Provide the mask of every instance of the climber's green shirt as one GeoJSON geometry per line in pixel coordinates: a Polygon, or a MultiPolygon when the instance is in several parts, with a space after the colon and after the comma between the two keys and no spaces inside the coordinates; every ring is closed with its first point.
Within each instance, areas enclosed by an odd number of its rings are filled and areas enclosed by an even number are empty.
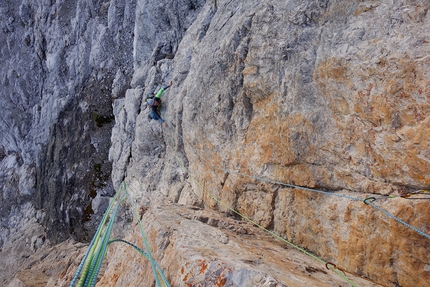
{"type": "Polygon", "coordinates": [[[160,98],[163,92],[168,88],[170,87],[168,86],[164,87],[165,88],[162,87],[155,96],[155,98],[160,98]]]}

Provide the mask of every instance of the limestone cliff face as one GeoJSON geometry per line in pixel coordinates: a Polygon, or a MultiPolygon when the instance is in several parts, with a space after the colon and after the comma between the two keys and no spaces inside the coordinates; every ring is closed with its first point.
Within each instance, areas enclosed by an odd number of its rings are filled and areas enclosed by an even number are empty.
{"type": "Polygon", "coordinates": [[[150,207],[154,202],[166,200],[183,204],[190,204],[229,212],[204,193],[203,188],[253,220],[347,270],[386,286],[425,286],[429,279],[430,246],[428,239],[405,227],[376,209],[345,198],[331,197],[239,176],[233,172],[241,173],[364,199],[371,195],[378,197],[377,205],[428,233],[429,200],[411,200],[398,196],[429,189],[429,92],[427,28],[430,24],[427,2],[395,3],[384,1],[253,1],[218,1],[217,6],[207,3],[185,35],[173,59],[162,59],[152,63],[153,67],[149,69],[143,91],[138,88],[128,90],[125,100],[116,103],[117,121],[113,134],[113,146],[110,154],[114,164],[113,177],[115,186],[124,178],[144,206],[150,207]],[[158,123],[148,121],[141,98],[172,79],[174,84],[165,94],[162,112],[170,128],[162,129],[158,123]],[[186,165],[191,174],[180,170],[174,157],[179,157],[186,165]],[[230,171],[213,170],[213,166],[230,171]]]}
{"type": "MultiPolygon", "coordinates": [[[[9,176],[19,179],[19,183],[5,180],[13,199],[9,208],[19,213],[21,201],[37,207],[27,218],[43,207],[36,217],[46,226],[61,228],[67,224],[71,234],[86,234],[89,225],[81,221],[83,213],[74,207],[88,203],[90,186],[82,186],[82,181],[93,182],[97,172],[104,174],[111,168],[103,159],[107,151],[105,139],[98,148],[96,139],[112,136],[109,152],[114,189],[124,180],[133,198],[140,204],[143,220],[155,258],[175,286],[350,286],[324,266],[235,218],[231,211],[213,200],[209,193],[262,226],[346,271],[349,278],[359,286],[427,286],[430,281],[430,240],[371,206],[350,199],[374,196],[376,205],[427,234],[430,228],[430,207],[426,190],[430,190],[430,57],[428,1],[342,1],[338,0],[264,1],[137,0],[131,2],[111,1],[79,2],[70,10],[67,2],[4,5],[3,31],[26,28],[6,13],[20,13],[23,22],[32,21],[28,54],[34,67],[45,77],[30,84],[32,73],[23,68],[15,75],[10,69],[3,80],[10,94],[23,85],[34,87],[37,97],[6,98],[8,103],[2,129],[9,138],[2,138],[2,178],[9,176]],[[167,124],[165,128],[149,118],[144,99],[171,81],[174,85],[163,93],[161,113],[167,124]],[[333,196],[296,188],[292,185],[327,191],[337,195],[333,196]],[[57,34],[67,23],[73,26],[74,34],[57,34]],[[27,110],[19,120],[15,115],[21,101],[27,110]],[[10,131],[6,129],[26,130],[29,135],[10,131]],[[99,119],[105,131],[96,128],[99,119]],[[72,209],[60,207],[71,202],[72,209]],[[27,71],[29,80],[21,81],[27,71]],[[37,194],[35,202],[28,198],[37,194]]],[[[112,246],[99,286],[150,286],[154,283],[149,263],[124,246],[112,246]]],[[[124,219],[117,233],[143,247],[137,226],[124,219]]],[[[74,255],[61,279],[50,280],[48,286],[68,286],[81,257],[74,255]]],[[[18,60],[12,56],[14,31],[2,34],[9,46],[2,49],[2,57],[18,60]]],[[[109,189],[99,188],[90,207],[102,210],[101,194],[111,195],[109,189]]],[[[19,275],[10,286],[19,286],[19,275]]]]}

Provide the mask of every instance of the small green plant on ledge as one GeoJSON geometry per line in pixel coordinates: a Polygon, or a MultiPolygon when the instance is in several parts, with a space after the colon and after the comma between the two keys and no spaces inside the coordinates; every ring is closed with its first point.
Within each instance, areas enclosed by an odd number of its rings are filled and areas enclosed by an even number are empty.
{"type": "Polygon", "coordinates": [[[97,127],[102,127],[103,125],[111,123],[113,119],[113,116],[103,116],[96,114],[98,113],[93,113],[93,118],[96,123],[97,127]]]}

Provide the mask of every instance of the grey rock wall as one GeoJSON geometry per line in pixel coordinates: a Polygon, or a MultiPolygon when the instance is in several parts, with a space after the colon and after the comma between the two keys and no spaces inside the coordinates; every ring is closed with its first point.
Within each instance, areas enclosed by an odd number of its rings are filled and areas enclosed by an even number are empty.
{"type": "Polygon", "coordinates": [[[135,1],[31,1],[2,1],[1,6],[1,34],[2,88],[0,99],[2,107],[1,119],[2,181],[1,195],[6,204],[2,205],[2,237],[5,242],[9,230],[15,227],[7,219],[12,209],[18,210],[23,203],[30,202],[38,209],[43,210],[45,216],[40,219],[47,228],[49,240],[59,242],[71,236],[81,240],[88,239],[88,230],[92,229],[109,196],[114,193],[110,181],[111,165],[108,161],[111,131],[114,121],[112,102],[114,98],[123,97],[131,79],[133,63],[133,46],[135,11],[135,1]]]}
{"type": "MultiPolygon", "coordinates": [[[[232,217],[231,212],[211,199],[208,191],[251,219],[341,268],[385,286],[424,286],[430,280],[429,242],[424,238],[361,202],[350,202],[345,197],[338,200],[275,184],[263,183],[234,173],[255,175],[305,187],[323,189],[341,195],[366,198],[370,194],[379,198],[377,202],[383,208],[428,233],[428,203],[406,197],[425,196],[429,188],[429,58],[428,28],[430,27],[429,1],[338,1],[338,0],[268,1],[137,0],[137,1],[22,1],[1,3],[1,80],[5,89],[1,91],[0,199],[7,203],[1,206],[0,244],[13,254],[9,240],[21,232],[20,228],[33,221],[36,230],[41,222],[46,229],[47,239],[36,238],[39,247],[74,237],[76,240],[88,240],[110,196],[123,181],[127,183],[131,195],[140,205],[157,257],[170,280],[181,287],[187,284],[248,284],[244,277],[250,275],[258,286],[309,285],[305,277],[322,280],[321,287],[336,281],[317,266],[307,269],[304,265],[286,267],[268,251],[257,268],[267,270],[263,275],[251,267],[255,262],[229,257],[232,247],[242,244],[240,235],[228,233],[228,241],[221,227],[206,226],[194,214],[198,208],[182,208],[176,204],[210,209],[211,218],[220,212],[232,217]],[[167,127],[147,118],[149,113],[144,99],[171,81],[174,85],[163,94],[161,112],[167,127]],[[281,269],[298,268],[300,281],[270,270],[271,263],[281,269]],[[187,232],[197,233],[199,248],[194,248],[187,232]],[[196,265],[196,259],[208,254],[221,254],[196,265]],[[210,263],[210,270],[202,271],[203,262],[210,263]],[[192,256],[179,256],[185,248],[192,256]],[[24,217],[22,207],[29,207],[24,217]]],[[[147,279],[150,275],[141,270],[146,263],[127,266],[140,259],[115,248],[100,282],[134,286],[143,273],[147,279]],[[116,270],[119,265],[123,271],[119,276],[116,270]]],[[[71,261],[66,275],[52,285],[66,286],[78,264],[78,259],[71,261]]],[[[139,242],[138,232],[128,233],[130,227],[126,219],[121,222],[130,239],[139,242]]],[[[246,256],[255,258],[254,246],[246,256]]],[[[13,285],[24,281],[15,276],[13,285]]],[[[234,229],[242,224],[230,222],[234,229]]],[[[7,274],[6,284],[14,274],[7,274]]]]}
{"type": "MultiPolygon", "coordinates": [[[[193,21],[204,2],[200,1],[189,1],[167,2],[169,9],[157,2],[131,1],[5,1],[0,4],[1,37],[2,85],[0,100],[2,109],[0,125],[1,136],[0,155],[1,207],[0,248],[21,233],[21,227],[30,230],[27,223],[36,217],[35,229],[41,224],[45,227],[46,237],[43,241],[44,245],[61,242],[70,237],[83,241],[90,240],[114,190],[110,179],[112,163],[108,161],[111,134],[115,120],[113,112],[114,100],[124,98],[129,85],[144,84],[148,73],[144,67],[142,76],[136,72],[132,81],[134,65],[137,71],[142,62],[148,67],[163,59],[172,59],[179,43],[187,28],[193,21]],[[146,39],[143,43],[135,42],[135,38],[146,39]]],[[[1,257],[5,266],[10,266],[6,258],[15,252],[7,245],[1,257]]],[[[14,268],[5,267],[4,277],[9,277],[14,268]]],[[[151,79],[156,82],[155,67],[151,79]]]]}

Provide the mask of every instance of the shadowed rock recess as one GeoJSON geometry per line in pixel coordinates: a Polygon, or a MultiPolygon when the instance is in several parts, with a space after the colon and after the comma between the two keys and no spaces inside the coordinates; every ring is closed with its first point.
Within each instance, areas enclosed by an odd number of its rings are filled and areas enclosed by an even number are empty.
{"type": "MultiPolygon", "coordinates": [[[[156,0],[51,0],[0,1],[1,108],[0,119],[0,285],[9,287],[28,286],[69,286],[109,201],[124,181],[131,199],[136,202],[152,255],[172,286],[356,286],[430,287],[430,1],[284,0],[156,0]],[[145,99],[172,81],[173,85],[162,94],[161,113],[168,127],[149,119],[145,99]],[[284,242],[241,218],[239,213],[291,243],[284,242]],[[336,266],[337,273],[325,266],[336,266]]],[[[127,244],[115,243],[110,244],[96,286],[156,286],[150,262],[127,244]]],[[[112,237],[124,239],[146,249],[130,204],[124,204],[118,215],[112,237]]]]}

